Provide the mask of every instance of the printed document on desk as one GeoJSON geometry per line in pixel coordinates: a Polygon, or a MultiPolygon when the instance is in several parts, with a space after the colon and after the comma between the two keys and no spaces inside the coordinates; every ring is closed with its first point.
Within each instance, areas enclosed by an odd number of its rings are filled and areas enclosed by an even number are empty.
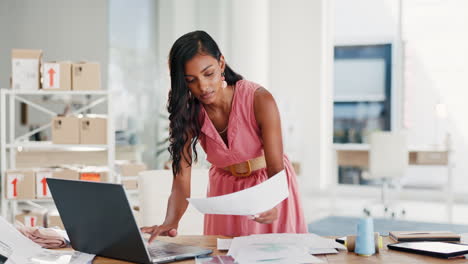
{"type": "Polygon", "coordinates": [[[324,238],[312,233],[299,234],[283,233],[272,233],[270,234],[259,234],[241,237],[234,238],[227,254],[230,255],[236,255],[240,249],[247,244],[255,242],[287,243],[294,244],[294,243],[307,248],[310,254],[334,254],[338,253],[335,249],[342,250],[347,250],[342,244],[338,243],[332,239],[324,238]]]}
{"type": "Polygon", "coordinates": [[[73,251],[60,251],[45,249],[40,246],[21,234],[14,226],[9,223],[2,217],[0,217],[0,260],[4,261],[0,263],[13,264],[44,264],[48,263],[65,264],[90,264],[94,257],[94,255],[73,251]]]}
{"type": "Polygon", "coordinates": [[[229,194],[220,196],[205,198],[188,198],[187,200],[199,211],[204,214],[240,215],[255,215],[270,210],[289,196],[289,191],[287,179],[285,171],[283,170],[262,183],[244,190],[229,194]]]}
{"type": "MultiPolygon", "coordinates": [[[[233,240],[227,255],[234,257],[234,259],[240,263],[261,263],[259,262],[296,264],[297,263],[323,263],[322,259],[310,255],[307,243],[305,243],[294,234],[266,234],[264,235],[256,235],[240,237],[235,237],[233,240]]],[[[328,245],[320,245],[324,247],[328,245]]]]}

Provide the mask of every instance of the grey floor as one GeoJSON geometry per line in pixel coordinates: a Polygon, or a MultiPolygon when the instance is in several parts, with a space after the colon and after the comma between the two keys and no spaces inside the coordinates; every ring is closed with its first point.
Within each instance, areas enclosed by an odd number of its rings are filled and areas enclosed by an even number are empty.
{"type": "MultiPolygon", "coordinates": [[[[388,235],[389,230],[390,231],[451,231],[457,233],[468,233],[468,225],[436,223],[413,221],[384,218],[374,218],[374,230],[383,235],[388,235]]],[[[308,226],[309,232],[325,236],[344,236],[354,234],[356,234],[356,229],[359,217],[335,216],[330,216],[311,222],[308,226]]]]}

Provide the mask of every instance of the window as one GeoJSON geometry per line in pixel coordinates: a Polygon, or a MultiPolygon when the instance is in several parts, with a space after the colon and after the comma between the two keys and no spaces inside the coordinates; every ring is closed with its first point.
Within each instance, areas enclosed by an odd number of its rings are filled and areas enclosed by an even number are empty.
{"type": "MultiPolygon", "coordinates": [[[[391,44],[377,45],[335,46],[334,69],[334,132],[333,139],[334,143],[368,143],[368,136],[373,132],[390,130],[391,126],[391,51],[391,44]]],[[[340,184],[370,184],[361,177],[362,168],[346,166],[340,166],[338,171],[340,184]]]]}
{"type": "Polygon", "coordinates": [[[391,116],[391,44],[385,44],[381,45],[339,46],[335,46],[334,68],[334,134],[333,139],[334,143],[367,143],[367,138],[370,133],[375,131],[390,130],[391,116]]]}

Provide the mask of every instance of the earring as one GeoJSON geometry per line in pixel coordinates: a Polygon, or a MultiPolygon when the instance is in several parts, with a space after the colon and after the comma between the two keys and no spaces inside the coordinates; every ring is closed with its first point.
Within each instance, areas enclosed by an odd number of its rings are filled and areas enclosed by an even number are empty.
{"type": "Polygon", "coordinates": [[[222,81],[223,79],[222,83],[222,87],[223,89],[227,87],[227,82],[225,80],[225,74],[223,71],[221,75],[222,75],[222,81]]]}

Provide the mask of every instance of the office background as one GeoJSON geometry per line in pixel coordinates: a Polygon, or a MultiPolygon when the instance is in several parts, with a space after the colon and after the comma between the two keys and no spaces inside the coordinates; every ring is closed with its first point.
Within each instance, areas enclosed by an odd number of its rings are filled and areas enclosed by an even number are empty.
{"type": "MultiPolygon", "coordinates": [[[[43,49],[46,60],[90,60],[101,62],[103,87],[115,93],[115,128],[122,136],[117,144],[138,146],[140,158],[151,169],[162,169],[168,158],[163,141],[167,136],[167,116],[165,109],[169,80],[166,58],[171,45],[182,34],[199,29],[205,30],[216,39],[229,64],[246,78],[263,85],[273,93],[281,111],[285,151],[298,166],[298,174],[308,223],[330,215],[361,216],[364,205],[370,200],[379,197],[379,184],[369,184],[362,180],[364,168],[337,168],[335,143],[368,143],[369,133],[380,130],[407,131],[409,145],[421,148],[445,149],[448,134],[451,144],[452,181],[450,190],[455,200],[453,222],[460,224],[468,223],[467,188],[468,124],[465,119],[468,108],[466,103],[468,66],[467,3],[461,0],[436,1],[432,0],[405,1],[389,0],[339,0],[329,1],[229,0],[211,1],[155,0],[61,1],[55,0],[33,1],[28,0],[10,1],[2,0],[0,4],[0,30],[2,37],[0,44],[0,87],[9,87],[10,53],[12,48],[43,49]],[[347,87],[338,84],[350,82],[358,75],[365,84],[347,87]],[[365,49],[375,51],[376,56],[366,57],[365,49]],[[359,65],[363,71],[357,71],[353,65],[359,65]],[[356,60],[347,64],[342,59],[356,60]],[[330,203],[333,192],[335,203],[330,203]]],[[[447,173],[447,166],[410,166],[403,177],[410,188],[403,187],[395,197],[403,202],[408,213],[400,219],[422,221],[446,222],[445,204],[447,173]],[[441,216],[434,217],[433,211],[439,211],[441,216]]],[[[44,123],[44,118],[30,113],[31,122],[44,123]]],[[[16,131],[28,131],[29,127],[18,123],[16,131]]],[[[208,166],[202,160],[200,167],[208,166]]]]}

